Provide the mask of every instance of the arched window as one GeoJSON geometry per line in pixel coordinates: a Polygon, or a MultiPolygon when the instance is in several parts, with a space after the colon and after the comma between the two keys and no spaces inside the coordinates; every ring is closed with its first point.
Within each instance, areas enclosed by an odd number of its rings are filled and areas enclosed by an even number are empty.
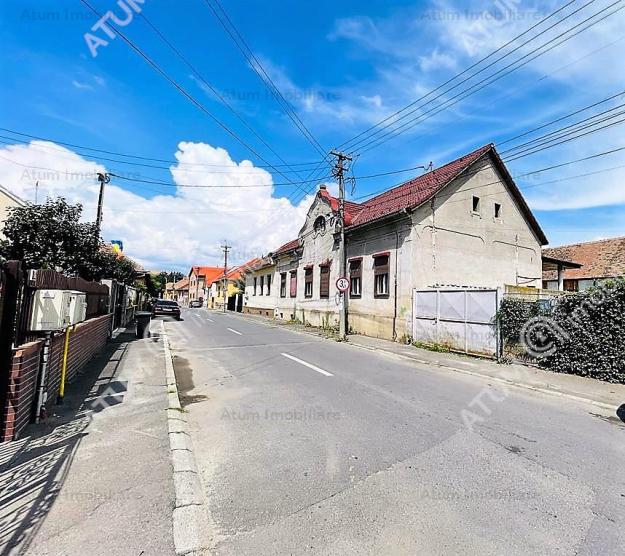
{"type": "Polygon", "coordinates": [[[315,232],[320,233],[324,233],[326,229],[326,221],[324,216],[320,216],[316,218],[316,219],[313,226],[315,232]]]}

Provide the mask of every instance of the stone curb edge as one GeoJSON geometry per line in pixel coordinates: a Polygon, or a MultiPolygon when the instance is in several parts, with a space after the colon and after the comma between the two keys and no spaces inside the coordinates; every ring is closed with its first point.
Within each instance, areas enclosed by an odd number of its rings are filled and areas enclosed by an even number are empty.
{"type": "Polygon", "coordinates": [[[161,322],[161,335],[163,342],[166,372],[166,384],[168,400],[167,415],[168,428],[175,494],[175,502],[173,512],[173,531],[175,552],[177,556],[208,554],[209,539],[206,534],[209,529],[208,509],[204,496],[186,415],[180,404],[171,351],[163,320],[161,322]]]}
{"type": "MultiPolygon", "coordinates": [[[[396,357],[409,362],[423,364],[446,369],[459,373],[497,382],[503,384],[521,389],[537,392],[552,396],[589,404],[613,412],[617,409],[617,406],[599,401],[593,399],[564,392],[560,392],[530,385],[524,383],[484,374],[452,366],[444,363],[420,359],[386,350],[382,348],[371,347],[348,341],[345,345],[361,349],[382,353],[388,356],[396,357]]],[[[313,335],[326,340],[323,336],[310,332],[298,330],[290,330],[297,333],[313,335]]],[[[254,320],[263,324],[270,324],[263,321],[266,317],[262,317],[254,320]]],[[[248,317],[243,314],[236,314],[243,319],[248,317]]]]}

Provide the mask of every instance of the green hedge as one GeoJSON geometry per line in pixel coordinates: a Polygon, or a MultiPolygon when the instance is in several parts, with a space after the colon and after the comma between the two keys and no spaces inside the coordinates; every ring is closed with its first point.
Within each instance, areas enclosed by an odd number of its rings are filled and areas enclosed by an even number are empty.
{"type": "Polygon", "coordinates": [[[557,298],[552,308],[547,308],[538,302],[526,302],[516,299],[504,298],[497,316],[505,346],[511,352],[520,347],[520,337],[524,324],[533,317],[548,317],[544,331],[554,349],[547,355],[537,360],[540,365],[553,371],[589,377],[615,383],[625,383],[625,280],[619,279],[585,291],[557,298]]]}

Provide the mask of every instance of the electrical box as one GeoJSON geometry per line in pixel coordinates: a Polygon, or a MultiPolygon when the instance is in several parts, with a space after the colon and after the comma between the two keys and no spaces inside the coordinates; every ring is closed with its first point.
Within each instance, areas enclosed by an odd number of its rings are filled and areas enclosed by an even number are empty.
{"type": "Polygon", "coordinates": [[[29,327],[31,331],[49,331],[60,330],[83,321],[86,319],[86,294],[81,292],[69,290],[36,290],[33,300],[31,318],[29,327]]]}

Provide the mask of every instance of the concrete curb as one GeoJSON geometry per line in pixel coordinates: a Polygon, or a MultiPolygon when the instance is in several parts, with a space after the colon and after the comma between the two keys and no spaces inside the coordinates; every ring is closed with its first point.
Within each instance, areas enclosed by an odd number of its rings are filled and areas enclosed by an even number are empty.
{"type": "Polygon", "coordinates": [[[163,321],[161,321],[161,335],[165,352],[166,382],[168,397],[167,415],[171,458],[173,467],[173,479],[175,490],[175,504],[173,512],[173,530],[175,551],[178,556],[208,554],[209,539],[207,533],[209,529],[208,507],[203,492],[188,426],[188,421],[180,403],[171,352],[163,321]]]}
{"type": "MultiPolygon", "coordinates": [[[[348,336],[348,341],[343,343],[345,345],[361,349],[380,353],[406,361],[449,370],[459,373],[497,382],[505,385],[566,399],[588,404],[614,412],[618,406],[598,401],[594,399],[531,385],[522,382],[511,380],[456,367],[439,361],[433,361],[405,355],[380,348],[367,346],[350,341],[348,336]]],[[[323,336],[312,331],[290,329],[291,332],[315,336],[323,340],[328,339],[323,336]]],[[[251,315],[252,319],[262,324],[271,325],[270,319],[266,317],[251,315]]],[[[250,316],[243,313],[238,313],[234,315],[244,319],[250,318],[250,316]]]]}

